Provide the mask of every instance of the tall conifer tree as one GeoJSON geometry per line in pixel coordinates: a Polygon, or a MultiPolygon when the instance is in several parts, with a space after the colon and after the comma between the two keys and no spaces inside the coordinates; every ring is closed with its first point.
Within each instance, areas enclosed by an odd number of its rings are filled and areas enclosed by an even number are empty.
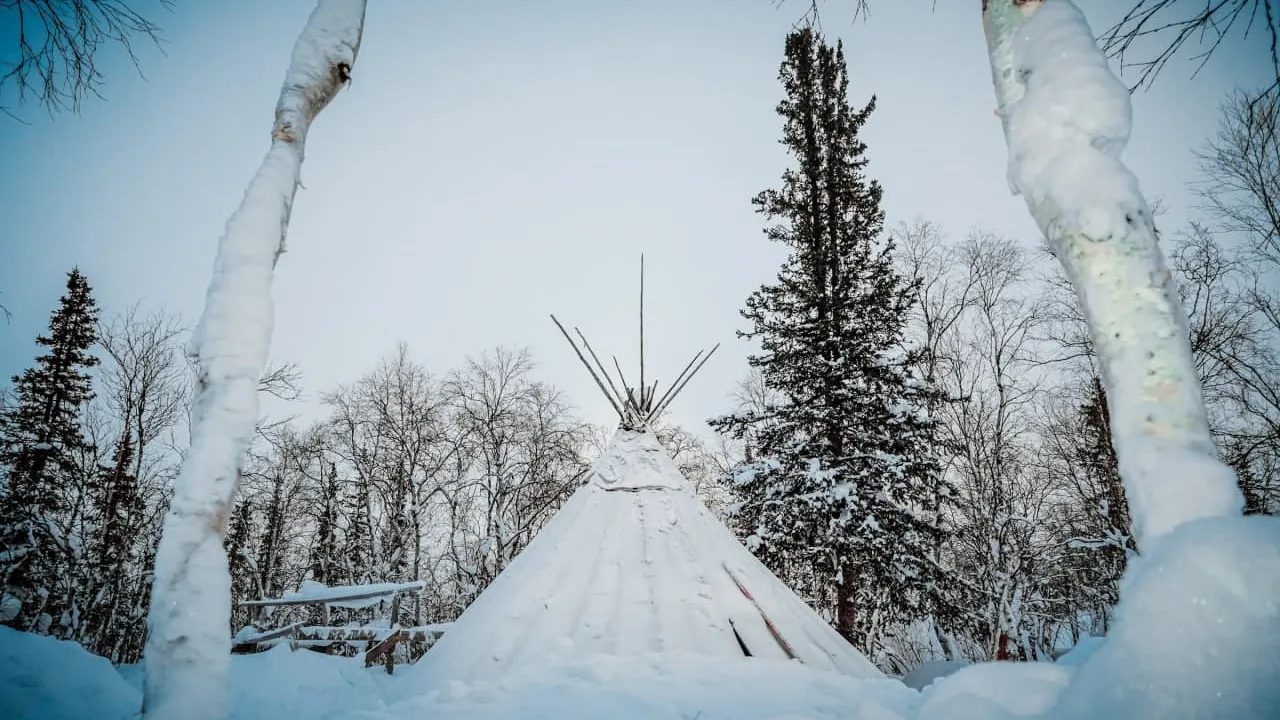
{"type": "Polygon", "coordinates": [[[749,546],[782,577],[808,577],[820,588],[831,588],[836,629],[862,649],[873,654],[887,624],[907,621],[927,613],[942,583],[932,554],[939,528],[936,513],[930,513],[941,478],[934,450],[934,423],[925,410],[933,390],[910,374],[912,355],[902,345],[914,287],[893,268],[891,241],[882,240],[881,186],[866,176],[866,146],[858,135],[875,108],[875,99],[857,111],[847,101],[848,76],[842,46],[831,47],[811,28],[788,35],[780,75],[786,96],[777,108],[784,121],[782,142],[796,163],[783,174],[781,188],[763,191],[753,200],[758,212],[775,222],[764,233],[790,250],[775,282],[762,286],[749,297],[743,314],[753,328],[739,335],[759,340],[761,351],[748,359],[783,401],[777,405],[712,421],[720,430],[754,437],[754,460],[737,479],[742,502],[738,511],[749,546]]]}
{"type": "Polygon", "coordinates": [[[68,275],[66,290],[50,320],[48,334],[37,337],[37,345],[47,349],[22,375],[13,378],[15,405],[0,414],[0,468],[4,473],[3,493],[0,497],[0,604],[9,625],[46,632],[56,631],[73,608],[62,606],[64,593],[56,591],[70,576],[69,557],[72,551],[67,539],[70,487],[78,468],[75,456],[86,447],[79,420],[84,404],[93,397],[89,368],[99,363],[89,352],[97,340],[97,308],[85,276],[74,268],[68,275]]]}
{"type": "Polygon", "coordinates": [[[137,542],[145,510],[139,491],[137,478],[131,470],[135,453],[131,430],[126,426],[115,446],[111,464],[100,468],[95,478],[90,479],[86,493],[91,503],[88,513],[92,531],[87,543],[89,551],[83,574],[85,617],[84,628],[79,639],[90,651],[121,663],[122,642],[126,624],[141,619],[132,612],[146,593],[134,580],[141,570],[137,542]]]}
{"type": "Polygon", "coordinates": [[[232,581],[231,592],[233,607],[230,632],[235,633],[248,624],[253,614],[250,609],[239,605],[241,601],[259,598],[256,589],[256,565],[250,554],[250,549],[254,539],[254,527],[253,523],[254,511],[252,500],[241,492],[235,503],[224,539],[224,545],[228,558],[229,573],[232,581]]]}

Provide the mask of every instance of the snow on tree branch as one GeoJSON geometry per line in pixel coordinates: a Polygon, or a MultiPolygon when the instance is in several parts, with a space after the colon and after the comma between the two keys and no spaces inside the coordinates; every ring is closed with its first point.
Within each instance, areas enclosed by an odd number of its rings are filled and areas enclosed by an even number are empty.
{"type": "Polygon", "coordinates": [[[252,437],[258,410],[257,389],[268,355],[272,325],[271,283],[274,266],[281,254],[310,124],[347,82],[360,45],[366,0],[320,0],[295,46],[275,114],[271,147],[220,241],[203,314],[192,339],[191,350],[199,370],[189,450],[176,483],[157,554],[146,654],[147,668],[143,714],[148,718],[212,719],[226,717],[226,674],[229,661],[230,578],[222,541],[233,504],[241,461],[252,437]]]}
{"type": "Polygon", "coordinates": [[[1135,177],[1119,158],[1129,138],[1131,112],[1129,92],[1110,70],[1081,11],[1069,0],[986,0],[984,17],[997,99],[1009,149],[1009,179],[1013,193],[1021,195],[1069,277],[1089,323],[1112,410],[1111,431],[1133,516],[1134,536],[1145,551],[1176,526],[1197,518],[1238,515],[1243,502],[1232,471],[1216,458],[1189,344],[1186,319],[1157,238],[1151,212],[1135,177]]]}

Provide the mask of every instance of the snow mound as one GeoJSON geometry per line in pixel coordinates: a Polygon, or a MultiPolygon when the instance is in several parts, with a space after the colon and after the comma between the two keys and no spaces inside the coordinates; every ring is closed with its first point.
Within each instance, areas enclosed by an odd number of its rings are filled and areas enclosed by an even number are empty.
{"type": "Polygon", "coordinates": [[[966,661],[937,660],[926,662],[915,668],[902,677],[902,682],[908,687],[918,690],[922,690],[939,680],[955,673],[969,665],[966,661]]]}
{"type": "Polygon", "coordinates": [[[1052,708],[1057,698],[1071,679],[1072,670],[1068,667],[1046,663],[986,662],[964,668],[934,684],[924,691],[918,720],[996,720],[1042,716],[1052,708]]]}
{"type": "Polygon", "coordinates": [[[230,719],[235,720],[284,719],[297,720],[369,716],[383,709],[388,687],[398,677],[388,676],[380,667],[364,668],[362,656],[344,658],[303,650],[291,651],[286,644],[263,653],[233,656],[229,674],[230,698],[230,719]]]}
{"type": "MultiPolygon", "coordinates": [[[[642,720],[904,720],[914,718],[920,695],[892,678],[858,679],[843,674],[815,671],[795,662],[758,659],[729,660],[690,652],[623,656],[599,655],[561,664],[544,664],[519,666],[485,683],[450,682],[446,687],[389,707],[385,717],[392,720],[491,720],[523,718],[642,720]]],[[[383,719],[381,715],[361,715],[366,720],[383,719]]]]}
{"type": "Polygon", "coordinates": [[[127,683],[107,660],[89,653],[76,643],[18,631],[0,625],[0,718],[7,720],[112,720],[137,717],[142,701],[141,692],[127,683]]]}
{"type": "Polygon", "coordinates": [[[1083,637],[1073,647],[1057,659],[1057,663],[1064,666],[1077,667],[1088,661],[1105,642],[1105,637],[1083,637]]]}
{"type": "MultiPolygon", "coordinates": [[[[141,688],[145,672],[143,663],[115,668],[105,659],[91,654],[77,643],[16,631],[0,625],[0,717],[4,720],[121,720],[137,718],[142,704],[141,688]]],[[[387,676],[381,668],[364,668],[362,658],[340,658],[307,651],[291,652],[285,645],[263,654],[232,656],[229,675],[230,720],[316,720],[352,717],[381,717],[389,687],[400,676],[387,676]]]]}
{"type": "Polygon", "coordinates": [[[1210,518],[1183,525],[1165,538],[1153,553],[1139,559],[1125,578],[1112,634],[1081,667],[1068,693],[1064,693],[1060,711],[1061,718],[1148,718],[1166,720],[1201,718],[1275,718],[1280,715],[1280,517],[1210,518]]]}

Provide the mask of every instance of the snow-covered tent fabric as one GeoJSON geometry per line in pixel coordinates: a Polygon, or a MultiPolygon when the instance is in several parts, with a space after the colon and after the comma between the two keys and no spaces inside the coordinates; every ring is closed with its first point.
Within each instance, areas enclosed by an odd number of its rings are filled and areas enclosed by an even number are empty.
{"type": "Polygon", "coordinates": [[[590,477],[511,565],[480,595],[414,669],[419,684],[438,688],[453,680],[469,683],[498,679],[509,668],[533,663],[567,661],[599,654],[691,653],[710,656],[793,659],[813,668],[864,678],[880,677],[882,673],[751,554],[704,506],[652,433],[622,429],[594,465],[590,477]]]}

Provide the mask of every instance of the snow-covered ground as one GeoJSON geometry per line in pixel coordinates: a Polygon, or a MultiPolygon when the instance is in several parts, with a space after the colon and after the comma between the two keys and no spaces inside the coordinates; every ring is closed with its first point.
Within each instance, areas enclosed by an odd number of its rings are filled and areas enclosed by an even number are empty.
{"type": "MultiPolygon", "coordinates": [[[[104,659],[89,654],[77,644],[0,627],[0,718],[7,720],[114,720],[137,717],[142,700],[143,667],[135,665],[114,668],[104,659]]],[[[230,718],[247,720],[361,717],[361,712],[382,710],[395,676],[387,676],[380,667],[365,669],[361,658],[340,658],[307,651],[292,651],[285,645],[261,654],[233,656],[229,672],[230,718]]]]}
{"type": "MultiPolygon", "coordinates": [[[[379,668],[365,669],[362,658],[338,658],[282,646],[258,655],[230,656],[228,717],[234,720],[338,719],[366,720],[588,718],[696,720],[1109,720],[1280,719],[1280,517],[1211,518],[1185,523],[1129,565],[1110,638],[1087,640],[1056,663],[1008,663],[925,667],[902,681],[833,661],[816,662],[828,646],[798,611],[792,612],[772,578],[697,502],[664,455],[647,436],[623,434],[588,484],[417,665],[388,676],[379,668]],[[759,603],[778,619],[779,637],[796,637],[814,643],[794,659],[743,656],[742,645],[715,640],[720,614],[745,619],[752,607],[722,606],[711,599],[746,598],[739,587],[707,587],[700,570],[733,556],[759,603]],[[600,567],[608,568],[630,583],[600,582],[600,567]]],[[[112,720],[137,717],[145,671],[138,667],[115,668],[78,645],[0,627],[0,720],[112,720]]],[[[769,647],[749,632],[741,643],[769,647]]]]}
{"type": "MultiPolygon", "coordinates": [[[[1200,718],[1264,719],[1280,717],[1280,521],[1273,517],[1201,521],[1180,529],[1129,578],[1116,633],[1106,641],[1090,638],[1056,663],[985,663],[962,668],[934,668],[932,678],[917,678],[920,692],[893,678],[862,679],[811,669],[792,661],[672,653],[623,656],[596,655],[569,662],[524,664],[483,683],[450,682],[427,692],[414,671],[387,676],[380,668],[363,668],[361,658],[339,658],[280,647],[262,654],[232,657],[229,679],[231,720],[336,719],[368,720],[578,718],[710,720],[948,720],[1200,718]]],[[[112,720],[137,717],[143,669],[133,665],[117,669],[77,645],[0,627],[0,718],[7,720],[112,720]]]]}
{"type": "MultiPolygon", "coordinates": [[[[592,657],[568,664],[526,666],[489,684],[452,684],[444,690],[421,694],[409,672],[388,676],[379,668],[363,668],[361,658],[340,658],[280,647],[258,655],[233,656],[229,679],[230,719],[257,720],[344,718],[368,720],[558,718],[590,718],[698,720],[897,720],[916,717],[929,698],[893,679],[857,680],[841,674],[809,670],[796,662],[755,659],[727,661],[722,658],[687,654],[592,657]]],[[[9,720],[112,720],[135,717],[141,702],[142,669],[134,665],[117,669],[72,643],[0,628],[0,717],[9,720]]],[[[1069,671],[1044,665],[1040,672],[1056,677],[1069,671]]],[[[1045,701],[1027,697],[1026,687],[1020,700],[1025,704],[1045,701]]]]}

